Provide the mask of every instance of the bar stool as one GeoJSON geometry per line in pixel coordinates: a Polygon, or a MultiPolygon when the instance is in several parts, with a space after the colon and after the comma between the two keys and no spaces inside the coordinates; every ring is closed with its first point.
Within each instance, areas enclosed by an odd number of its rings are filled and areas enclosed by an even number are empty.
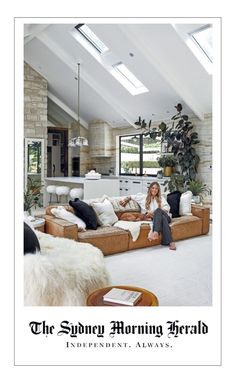
{"type": "Polygon", "coordinates": [[[56,188],[57,202],[61,202],[61,197],[64,196],[67,198],[65,198],[66,200],[67,203],[67,199],[68,193],[69,195],[69,189],[70,191],[69,187],[65,186],[57,186],[56,188]]]}
{"type": "Polygon", "coordinates": [[[51,194],[50,195],[50,197],[49,204],[53,203],[52,202],[52,198],[53,194],[56,194],[56,186],[54,185],[48,185],[46,188],[47,193],[51,194]]]}
{"type": "Polygon", "coordinates": [[[77,198],[81,199],[83,196],[83,189],[81,188],[72,188],[70,191],[70,197],[73,199],[77,198]]]}

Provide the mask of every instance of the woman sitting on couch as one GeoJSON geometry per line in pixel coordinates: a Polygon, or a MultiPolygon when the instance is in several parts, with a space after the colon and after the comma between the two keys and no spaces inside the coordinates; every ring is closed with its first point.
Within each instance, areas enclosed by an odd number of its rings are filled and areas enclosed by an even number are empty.
{"type": "MultiPolygon", "coordinates": [[[[153,220],[153,227],[148,236],[149,241],[157,239],[160,233],[162,233],[162,245],[169,245],[170,250],[176,250],[176,244],[172,241],[171,230],[168,224],[171,222],[171,218],[169,214],[170,207],[169,205],[163,196],[161,196],[160,185],[156,181],[151,183],[148,189],[147,195],[140,193],[125,198],[124,200],[120,201],[121,206],[125,206],[131,199],[136,201],[141,207],[142,220],[153,220]]],[[[140,213],[136,213],[136,217],[132,217],[132,220],[140,220],[140,213]]]]}

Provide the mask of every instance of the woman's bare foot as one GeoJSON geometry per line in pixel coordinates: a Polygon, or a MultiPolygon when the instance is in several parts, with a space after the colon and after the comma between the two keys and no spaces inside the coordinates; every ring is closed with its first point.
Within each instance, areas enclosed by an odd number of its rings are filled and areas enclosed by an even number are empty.
{"type": "Polygon", "coordinates": [[[176,246],[174,242],[171,242],[169,245],[169,249],[172,250],[176,250],[176,246]]]}
{"type": "Polygon", "coordinates": [[[158,232],[154,232],[150,231],[148,235],[149,242],[150,241],[158,239],[159,235],[158,232]]]}

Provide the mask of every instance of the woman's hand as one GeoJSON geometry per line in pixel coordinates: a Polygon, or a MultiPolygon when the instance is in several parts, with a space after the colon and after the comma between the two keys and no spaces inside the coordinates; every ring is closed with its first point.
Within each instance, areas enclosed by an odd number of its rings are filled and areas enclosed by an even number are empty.
{"type": "Polygon", "coordinates": [[[146,213],[145,216],[147,219],[153,219],[154,215],[154,213],[150,212],[148,213],[146,213]]]}

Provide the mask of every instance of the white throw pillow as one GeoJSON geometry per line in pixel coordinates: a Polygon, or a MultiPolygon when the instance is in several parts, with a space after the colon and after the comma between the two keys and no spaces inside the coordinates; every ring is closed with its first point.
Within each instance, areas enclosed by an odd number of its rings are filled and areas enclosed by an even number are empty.
{"type": "Polygon", "coordinates": [[[102,197],[90,199],[84,199],[83,202],[87,203],[90,207],[92,204],[93,203],[104,202],[105,199],[108,199],[108,196],[107,195],[103,195],[102,197]]]}
{"type": "Polygon", "coordinates": [[[191,191],[187,191],[187,192],[181,194],[180,200],[179,211],[179,215],[181,216],[188,215],[192,215],[191,211],[191,207],[192,193],[191,191]]]}
{"type": "Polygon", "coordinates": [[[67,221],[75,224],[78,226],[78,230],[80,231],[84,231],[86,229],[86,225],[85,222],[74,214],[68,211],[62,206],[58,206],[57,208],[53,208],[52,207],[51,212],[55,217],[63,219],[67,221]]]}
{"type": "Polygon", "coordinates": [[[96,203],[92,203],[91,205],[93,208],[97,216],[98,222],[101,226],[109,225],[110,226],[114,224],[114,223],[118,221],[118,218],[115,213],[113,207],[111,203],[108,199],[105,199],[104,202],[96,203]]]}

